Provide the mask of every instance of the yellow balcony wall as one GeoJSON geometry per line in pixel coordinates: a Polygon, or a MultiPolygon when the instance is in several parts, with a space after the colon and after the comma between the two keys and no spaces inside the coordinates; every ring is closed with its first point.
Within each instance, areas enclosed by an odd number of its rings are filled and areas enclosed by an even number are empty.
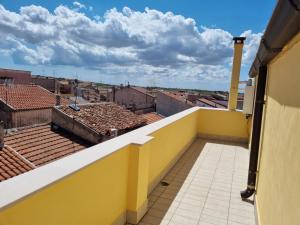
{"type": "Polygon", "coordinates": [[[69,224],[76,225],[96,225],[123,224],[127,222],[137,223],[147,210],[147,195],[199,134],[209,138],[220,138],[241,141],[247,141],[247,121],[241,112],[235,111],[207,109],[195,107],[172,116],[77,153],[65,158],[46,165],[24,174],[0,183],[0,225],[65,225],[69,224]]]}
{"type": "Polygon", "coordinates": [[[299,74],[300,68],[299,60],[300,58],[300,32],[268,66],[268,73],[266,93],[266,102],[262,133],[258,174],[256,200],[259,223],[261,225],[284,225],[300,225],[300,165],[299,161],[300,157],[300,153],[299,149],[300,143],[300,100],[299,96],[300,78],[299,74]]]}
{"type": "Polygon", "coordinates": [[[55,225],[97,225],[102,224],[104,225],[117,223],[124,220],[126,210],[127,192],[127,184],[128,156],[129,148],[125,147],[103,159],[92,164],[32,194],[3,209],[0,213],[0,225],[55,225]]]}
{"type": "Polygon", "coordinates": [[[183,118],[175,123],[173,123],[151,134],[152,137],[154,137],[150,144],[151,145],[149,167],[149,192],[153,191],[152,190],[163,177],[165,174],[174,164],[181,155],[187,148],[193,142],[197,135],[197,123],[198,111],[196,111],[183,118]]]}

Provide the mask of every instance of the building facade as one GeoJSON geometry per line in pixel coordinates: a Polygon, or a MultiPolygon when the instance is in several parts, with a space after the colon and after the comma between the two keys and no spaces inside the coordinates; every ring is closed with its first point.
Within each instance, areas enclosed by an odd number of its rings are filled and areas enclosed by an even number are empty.
{"type": "Polygon", "coordinates": [[[156,109],[157,113],[162,115],[165,116],[170,116],[177,113],[185,110],[194,106],[192,103],[180,97],[168,92],[164,92],[160,91],[155,95],[157,96],[156,101],[156,109]]]}
{"type": "Polygon", "coordinates": [[[146,88],[136,87],[127,86],[125,87],[120,87],[115,89],[112,94],[114,95],[113,98],[115,103],[126,107],[126,108],[131,110],[138,114],[155,111],[155,97],[148,93],[146,88]]]}

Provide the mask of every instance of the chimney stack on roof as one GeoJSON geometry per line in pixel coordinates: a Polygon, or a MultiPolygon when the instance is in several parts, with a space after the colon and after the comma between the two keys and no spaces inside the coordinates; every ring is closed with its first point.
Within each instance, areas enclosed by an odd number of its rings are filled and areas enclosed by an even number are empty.
{"type": "Polygon", "coordinates": [[[2,150],[4,146],[4,122],[2,121],[0,121],[0,150],[2,150]]]}
{"type": "Polygon", "coordinates": [[[231,83],[229,95],[228,108],[230,110],[236,110],[237,106],[238,93],[238,89],[240,77],[240,73],[242,57],[243,49],[244,42],[246,38],[244,37],[235,37],[233,38],[234,44],[234,48],[233,63],[232,68],[231,83]]]}
{"type": "Polygon", "coordinates": [[[56,96],[56,106],[62,105],[61,104],[61,97],[58,93],[56,96]]]}

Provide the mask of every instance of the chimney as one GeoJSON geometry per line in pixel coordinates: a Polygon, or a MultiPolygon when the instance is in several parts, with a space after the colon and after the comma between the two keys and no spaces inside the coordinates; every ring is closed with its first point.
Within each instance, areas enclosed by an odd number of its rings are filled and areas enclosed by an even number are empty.
{"type": "Polygon", "coordinates": [[[229,96],[228,109],[231,110],[236,110],[237,105],[238,91],[239,81],[240,75],[241,61],[242,57],[242,53],[245,37],[235,37],[233,38],[234,44],[234,52],[232,70],[231,83],[229,96]]]}
{"type": "Polygon", "coordinates": [[[58,93],[56,96],[56,104],[55,105],[57,106],[61,105],[61,97],[58,93]]]}
{"type": "Polygon", "coordinates": [[[4,146],[4,122],[2,121],[0,121],[0,150],[2,150],[4,146]]]}

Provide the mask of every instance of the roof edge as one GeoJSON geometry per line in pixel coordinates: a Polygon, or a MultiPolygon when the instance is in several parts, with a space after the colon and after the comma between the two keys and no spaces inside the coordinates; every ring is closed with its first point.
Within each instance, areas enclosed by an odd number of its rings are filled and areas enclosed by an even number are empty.
{"type": "Polygon", "coordinates": [[[249,73],[249,77],[254,77],[258,74],[259,66],[266,65],[280,53],[285,45],[300,31],[300,0],[278,0],[274,10],[268,24],[265,32],[262,38],[255,58],[251,66],[249,73]]]}

